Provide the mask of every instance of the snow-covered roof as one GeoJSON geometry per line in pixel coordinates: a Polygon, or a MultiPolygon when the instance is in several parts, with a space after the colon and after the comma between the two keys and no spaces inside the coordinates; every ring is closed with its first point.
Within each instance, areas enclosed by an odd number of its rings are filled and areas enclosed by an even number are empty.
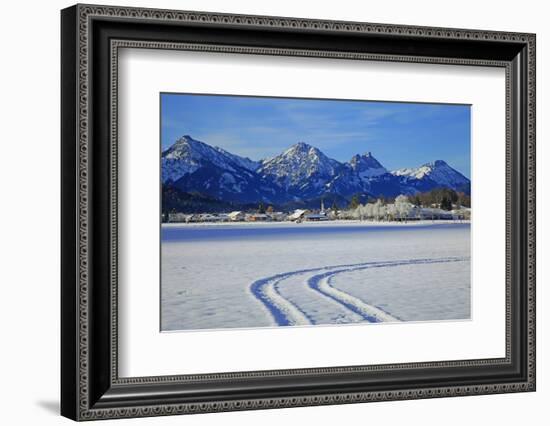
{"type": "Polygon", "coordinates": [[[288,217],[292,220],[293,219],[297,219],[299,218],[307,212],[307,210],[297,209],[288,217]]]}

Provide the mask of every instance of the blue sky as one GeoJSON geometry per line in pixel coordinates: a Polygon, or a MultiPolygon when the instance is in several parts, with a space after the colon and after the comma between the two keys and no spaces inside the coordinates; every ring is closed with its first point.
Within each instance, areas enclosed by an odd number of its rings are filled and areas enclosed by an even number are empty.
{"type": "Polygon", "coordinates": [[[348,161],[353,155],[369,151],[387,168],[391,170],[406,167],[415,167],[440,158],[469,178],[470,174],[470,106],[460,105],[303,99],[181,94],[162,93],[161,98],[161,148],[166,149],[180,137],[187,134],[196,139],[214,146],[218,146],[232,153],[256,160],[277,155],[292,145],[301,141],[317,147],[328,156],[340,161],[348,161]]]}

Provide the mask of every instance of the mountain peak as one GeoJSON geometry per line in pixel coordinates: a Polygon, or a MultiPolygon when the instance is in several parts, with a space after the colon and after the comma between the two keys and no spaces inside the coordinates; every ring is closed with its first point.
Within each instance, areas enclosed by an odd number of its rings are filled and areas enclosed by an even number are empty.
{"type": "Polygon", "coordinates": [[[292,161],[297,161],[332,162],[337,163],[336,160],[333,160],[328,157],[321,151],[317,148],[304,142],[298,142],[291,146],[281,154],[271,159],[267,160],[263,162],[265,164],[272,161],[283,158],[292,159],[296,159],[292,161]]]}
{"type": "Polygon", "coordinates": [[[193,138],[187,134],[178,138],[174,144],[162,152],[163,181],[171,180],[173,183],[185,175],[193,173],[208,164],[234,172],[240,168],[252,171],[258,167],[259,163],[228,152],[220,148],[214,147],[193,138]]]}
{"type": "Polygon", "coordinates": [[[258,171],[261,175],[276,183],[280,187],[291,191],[307,193],[322,193],[325,184],[336,174],[336,170],[342,165],[338,162],[328,157],[318,149],[304,142],[298,142],[279,155],[263,162],[258,171]]]}
{"type": "Polygon", "coordinates": [[[189,136],[191,135],[186,134],[177,139],[175,143],[172,145],[175,145],[179,143],[190,142],[200,142],[189,136]]]}
{"type": "Polygon", "coordinates": [[[351,167],[361,178],[366,179],[376,177],[387,173],[387,171],[369,151],[362,155],[357,154],[352,157],[349,163],[351,167]]]}
{"type": "Polygon", "coordinates": [[[178,138],[173,144],[163,151],[162,156],[169,158],[174,157],[178,157],[182,150],[189,149],[189,142],[196,142],[189,135],[185,135],[178,138]]]}
{"type": "Polygon", "coordinates": [[[415,168],[398,170],[390,173],[374,156],[370,151],[354,155],[347,163],[341,163],[329,157],[317,148],[303,141],[297,142],[275,157],[258,162],[229,152],[222,148],[210,145],[195,139],[190,134],[184,134],[162,153],[162,182],[170,182],[180,190],[200,193],[231,202],[300,202],[320,198],[326,193],[345,198],[355,194],[385,195],[391,196],[429,190],[436,187],[446,187],[469,192],[470,180],[441,160],[437,160],[415,168]]]}
{"type": "Polygon", "coordinates": [[[285,153],[304,152],[314,151],[318,151],[318,149],[304,142],[300,141],[300,142],[296,143],[286,150],[285,153]]]}
{"type": "Polygon", "coordinates": [[[356,154],[351,158],[354,159],[372,159],[377,161],[373,155],[371,151],[367,151],[362,154],[356,154]]]}
{"type": "Polygon", "coordinates": [[[430,180],[436,183],[437,185],[454,189],[460,189],[470,184],[470,180],[442,160],[435,160],[435,161],[427,163],[417,168],[406,168],[397,170],[392,172],[395,176],[400,176],[406,179],[422,181],[426,179],[430,180]]]}
{"type": "Polygon", "coordinates": [[[186,134],[180,137],[169,147],[163,152],[163,156],[170,155],[182,150],[189,149],[198,145],[202,145],[207,146],[204,143],[194,139],[189,135],[186,134]]]}
{"type": "Polygon", "coordinates": [[[436,160],[432,162],[425,163],[422,167],[428,167],[432,168],[437,167],[451,167],[443,160],[436,160]]]}

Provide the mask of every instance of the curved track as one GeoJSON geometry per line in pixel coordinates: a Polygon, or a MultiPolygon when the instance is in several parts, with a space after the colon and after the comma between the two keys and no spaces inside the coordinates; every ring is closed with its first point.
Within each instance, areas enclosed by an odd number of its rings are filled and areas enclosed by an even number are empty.
{"type": "Polygon", "coordinates": [[[328,322],[320,322],[312,315],[308,313],[306,308],[297,301],[283,295],[280,289],[281,284],[297,278],[303,277],[300,283],[314,291],[315,296],[330,301],[341,313],[342,320],[337,322],[395,322],[400,320],[397,316],[333,286],[332,279],[336,276],[343,273],[374,268],[386,268],[402,266],[456,262],[469,260],[464,257],[447,257],[439,258],[402,260],[339,265],[291,271],[259,279],[250,285],[250,292],[261,302],[271,315],[275,324],[279,326],[306,325],[311,325],[328,322]]]}

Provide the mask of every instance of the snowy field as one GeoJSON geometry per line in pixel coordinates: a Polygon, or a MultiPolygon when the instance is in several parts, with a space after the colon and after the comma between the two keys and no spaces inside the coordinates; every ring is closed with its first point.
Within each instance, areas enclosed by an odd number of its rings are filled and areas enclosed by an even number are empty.
{"type": "Polygon", "coordinates": [[[161,327],[162,331],[232,328],[274,327],[276,326],[421,321],[462,320],[470,318],[470,224],[464,223],[435,222],[395,223],[348,222],[314,223],[170,224],[162,226],[161,327]]]}

